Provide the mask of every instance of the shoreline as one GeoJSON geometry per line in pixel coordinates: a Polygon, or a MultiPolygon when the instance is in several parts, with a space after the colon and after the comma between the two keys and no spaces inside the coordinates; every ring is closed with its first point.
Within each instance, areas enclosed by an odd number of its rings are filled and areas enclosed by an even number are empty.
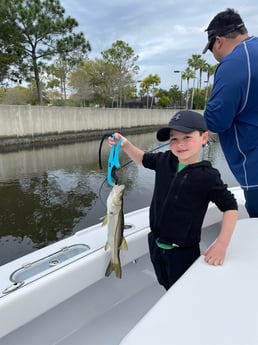
{"type": "Polygon", "coordinates": [[[18,137],[0,137],[0,153],[15,152],[22,150],[29,150],[33,148],[39,148],[55,146],[74,143],[79,142],[85,142],[97,140],[101,139],[105,134],[109,133],[120,132],[125,135],[132,134],[138,134],[152,132],[156,130],[162,126],[159,125],[149,125],[145,126],[126,128],[115,128],[108,130],[89,130],[77,132],[52,133],[48,133],[43,135],[38,135],[18,137]]]}

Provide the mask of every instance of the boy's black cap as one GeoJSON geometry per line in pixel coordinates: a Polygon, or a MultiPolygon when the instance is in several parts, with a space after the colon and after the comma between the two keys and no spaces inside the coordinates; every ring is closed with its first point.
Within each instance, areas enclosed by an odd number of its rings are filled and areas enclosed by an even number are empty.
{"type": "Polygon", "coordinates": [[[204,117],[200,113],[192,111],[184,110],[177,112],[171,119],[167,127],[166,127],[159,129],[156,135],[158,140],[160,141],[164,141],[169,140],[170,134],[170,130],[173,129],[181,132],[188,133],[195,131],[195,130],[206,131],[208,130],[207,127],[204,117]]]}
{"type": "Polygon", "coordinates": [[[213,18],[205,31],[207,31],[208,35],[208,41],[202,53],[205,54],[210,47],[211,46],[212,46],[215,40],[216,36],[224,36],[232,32],[238,31],[245,26],[245,25],[242,19],[239,14],[232,9],[227,9],[227,10],[219,13],[213,18]]]}

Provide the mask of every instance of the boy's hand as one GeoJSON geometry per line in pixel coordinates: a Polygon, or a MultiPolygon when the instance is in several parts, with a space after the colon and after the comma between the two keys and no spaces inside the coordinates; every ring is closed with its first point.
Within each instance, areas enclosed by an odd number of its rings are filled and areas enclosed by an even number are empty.
{"type": "Polygon", "coordinates": [[[218,265],[223,265],[226,253],[226,249],[225,245],[219,242],[215,242],[207,251],[203,253],[204,257],[204,259],[208,264],[217,266],[218,265]]]}
{"type": "Polygon", "coordinates": [[[142,162],[144,153],[145,152],[140,149],[132,144],[127,138],[123,136],[119,133],[114,133],[112,136],[108,137],[108,143],[110,147],[113,145],[118,143],[121,138],[122,140],[121,147],[126,154],[137,164],[142,165],[142,162]]]}
{"type": "Polygon", "coordinates": [[[117,144],[120,139],[124,140],[123,141],[121,145],[121,147],[123,147],[125,142],[127,142],[127,139],[124,137],[119,133],[114,133],[114,139],[113,136],[109,136],[108,139],[108,143],[109,147],[110,147],[115,144],[117,144]]]}

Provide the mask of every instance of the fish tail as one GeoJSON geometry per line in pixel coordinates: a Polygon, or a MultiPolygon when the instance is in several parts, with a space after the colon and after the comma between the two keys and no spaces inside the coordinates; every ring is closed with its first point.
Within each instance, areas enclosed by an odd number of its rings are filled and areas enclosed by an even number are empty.
{"type": "Polygon", "coordinates": [[[123,238],[121,244],[119,248],[120,249],[128,250],[128,246],[126,241],[124,237],[123,238]]]}
{"type": "Polygon", "coordinates": [[[122,271],[120,263],[114,263],[110,261],[105,273],[105,276],[108,276],[114,271],[116,275],[116,277],[121,279],[122,275],[122,271]]]}

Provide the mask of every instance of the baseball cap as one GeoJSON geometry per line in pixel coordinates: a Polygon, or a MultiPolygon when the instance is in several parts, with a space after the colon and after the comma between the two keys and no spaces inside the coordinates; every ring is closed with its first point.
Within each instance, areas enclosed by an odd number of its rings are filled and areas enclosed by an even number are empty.
{"type": "Polygon", "coordinates": [[[170,134],[170,130],[173,129],[181,132],[188,133],[195,131],[195,130],[206,131],[208,130],[207,127],[204,117],[200,113],[192,111],[184,110],[186,111],[181,111],[177,112],[171,119],[167,127],[160,128],[157,133],[156,136],[159,141],[164,141],[169,140],[170,134]]]}
{"type": "Polygon", "coordinates": [[[213,18],[208,27],[205,31],[207,31],[208,35],[208,41],[202,53],[205,54],[209,48],[210,50],[215,42],[216,36],[224,36],[230,33],[237,31],[241,30],[240,29],[245,27],[245,25],[242,19],[239,14],[232,9],[227,9],[227,10],[219,13],[213,18]]]}

